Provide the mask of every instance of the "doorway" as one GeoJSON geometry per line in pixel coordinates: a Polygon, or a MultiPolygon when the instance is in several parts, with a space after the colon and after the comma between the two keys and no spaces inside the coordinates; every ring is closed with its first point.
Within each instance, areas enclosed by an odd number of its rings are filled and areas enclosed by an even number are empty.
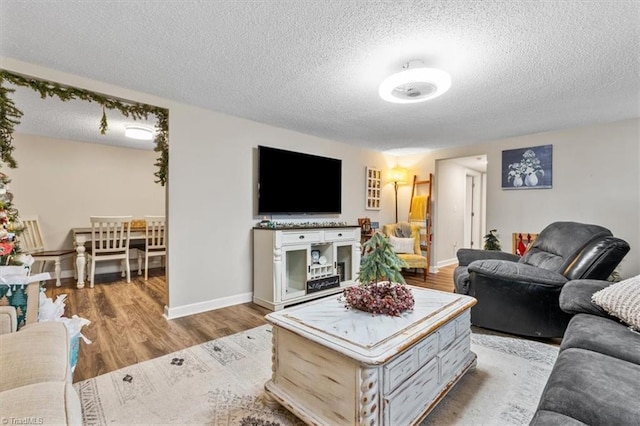
{"type": "Polygon", "coordinates": [[[464,231],[463,248],[481,248],[480,239],[481,232],[482,204],[482,196],[481,191],[483,175],[479,172],[469,169],[466,175],[465,196],[464,219],[464,231]]]}
{"type": "Polygon", "coordinates": [[[461,248],[482,248],[482,237],[486,232],[486,178],[487,158],[485,154],[471,156],[438,160],[435,165],[436,189],[434,207],[434,248],[431,263],[435,267],[431,272],[437,272],[437,268],[457,263],[457,251],[461,248]]]}

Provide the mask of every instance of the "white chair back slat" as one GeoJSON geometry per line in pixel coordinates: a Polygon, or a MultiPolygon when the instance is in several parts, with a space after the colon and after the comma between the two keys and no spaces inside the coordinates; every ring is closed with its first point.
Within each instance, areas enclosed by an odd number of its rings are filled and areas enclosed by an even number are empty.
{"type": "Polygon", "coordinates": [[[145,216],[146,226],[146,242],[149,250],[157,250],[166,249],[166,220],[165,216],[145,216]]]}
{"type": "Polygon", "coordinates": [[[44,251],[44,243],[38,218],[38,216],[24,216],[21,220],[24,228],[21,234],[19,235],[18,240],[21,249],[24,253],[31,254],[44,251]]]}
{"type": "Polygon", "coordinates": [[[131,216],[92,216],[90,219],[92,227],[92,247],[93,253],[99,256],[101,255],[123,253],[128,252],[129,248],[131,216]]]}
{"type": "Polygon", "coordinates": [[[90,265],[88,272],[90,279],[90,288],[94,287],[96,261],[106,261],[120,259],[123,265],[124,273],[127,282],[130,282],[129,250],[130,232],[132,216],[90,216],[92,241],[91,244],[91,250],[88,254],[90,265]]]}
{"type": "Polygon", "coordinates": [[[166,216],[145,216],[145,244],[144,251],[138,251],[138,262],[139,274],[141,270],[142,253],[144,254],[145,262],[145,282],[148,278],[149,262],[149,257],[166,256],[166,216]]]}

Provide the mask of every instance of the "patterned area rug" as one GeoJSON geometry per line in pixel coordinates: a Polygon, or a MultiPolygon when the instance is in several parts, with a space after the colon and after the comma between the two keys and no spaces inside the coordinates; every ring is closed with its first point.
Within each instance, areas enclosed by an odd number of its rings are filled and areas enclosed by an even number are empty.
{"type": "MultiPolygon", "coordinates": [[[[82,403],[84,425],[107,425],[122,424],[157,425],[161,424],[267,426],[302,425],[300,421],[283,408],[273,410],[262,404],[261,396],[264,383],[271,377],[271,327],[266,325],[251,330],[212,341],[74,384],[82,403]]],[[[557,346],[473,329],[472,338],[472,349],[478,356],[477,367],[465,375],[421,425],[527,425],[532,417],[547,379],[558,353],[557,346]]]]}

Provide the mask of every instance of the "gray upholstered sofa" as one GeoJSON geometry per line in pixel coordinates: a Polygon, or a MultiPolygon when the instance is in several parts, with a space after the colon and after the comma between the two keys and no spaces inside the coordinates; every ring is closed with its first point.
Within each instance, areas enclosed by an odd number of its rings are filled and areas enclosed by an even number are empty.
{"type": "Polygon", "coordinates": [[[632,330],[591,301],[592,294],[612,284],[606,281],[592,280],[577,280],[566,283],[560,295],[560,307],[569,314],[574,314],[566,330],[557,359],[530,425],[636,425],[640,425],[640,334],[632,330]]]}

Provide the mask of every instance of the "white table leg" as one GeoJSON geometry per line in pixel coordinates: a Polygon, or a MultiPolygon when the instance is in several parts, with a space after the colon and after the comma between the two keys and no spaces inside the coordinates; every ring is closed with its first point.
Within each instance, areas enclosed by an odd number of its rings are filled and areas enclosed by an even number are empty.
{"type": "Polygon", "coordinates": [[[85,280],[85,270],[86,260],[85,253],[86,249],[84,245],[86,241],[86,237],[82,235],[77,235],[75,240],[77,256],[76,259],[77,280],[77,288],[84,288],[85,280]]]}
{"type": "Polygon", "coordinates": [[[60,287],[61,285],[61,281],[60,277],[61,273],[61,264],[60,259],[56,259],[55,262],[55,268],[54,268],[56,280],[56,287],[60,287]]]}
{"type": "Polygon", "coordinates": [[[138,275],[141,276],[142,274],[142,254],[141,250],[137,249],[136,248],[137,253],[138,269],[138,275]]]}

